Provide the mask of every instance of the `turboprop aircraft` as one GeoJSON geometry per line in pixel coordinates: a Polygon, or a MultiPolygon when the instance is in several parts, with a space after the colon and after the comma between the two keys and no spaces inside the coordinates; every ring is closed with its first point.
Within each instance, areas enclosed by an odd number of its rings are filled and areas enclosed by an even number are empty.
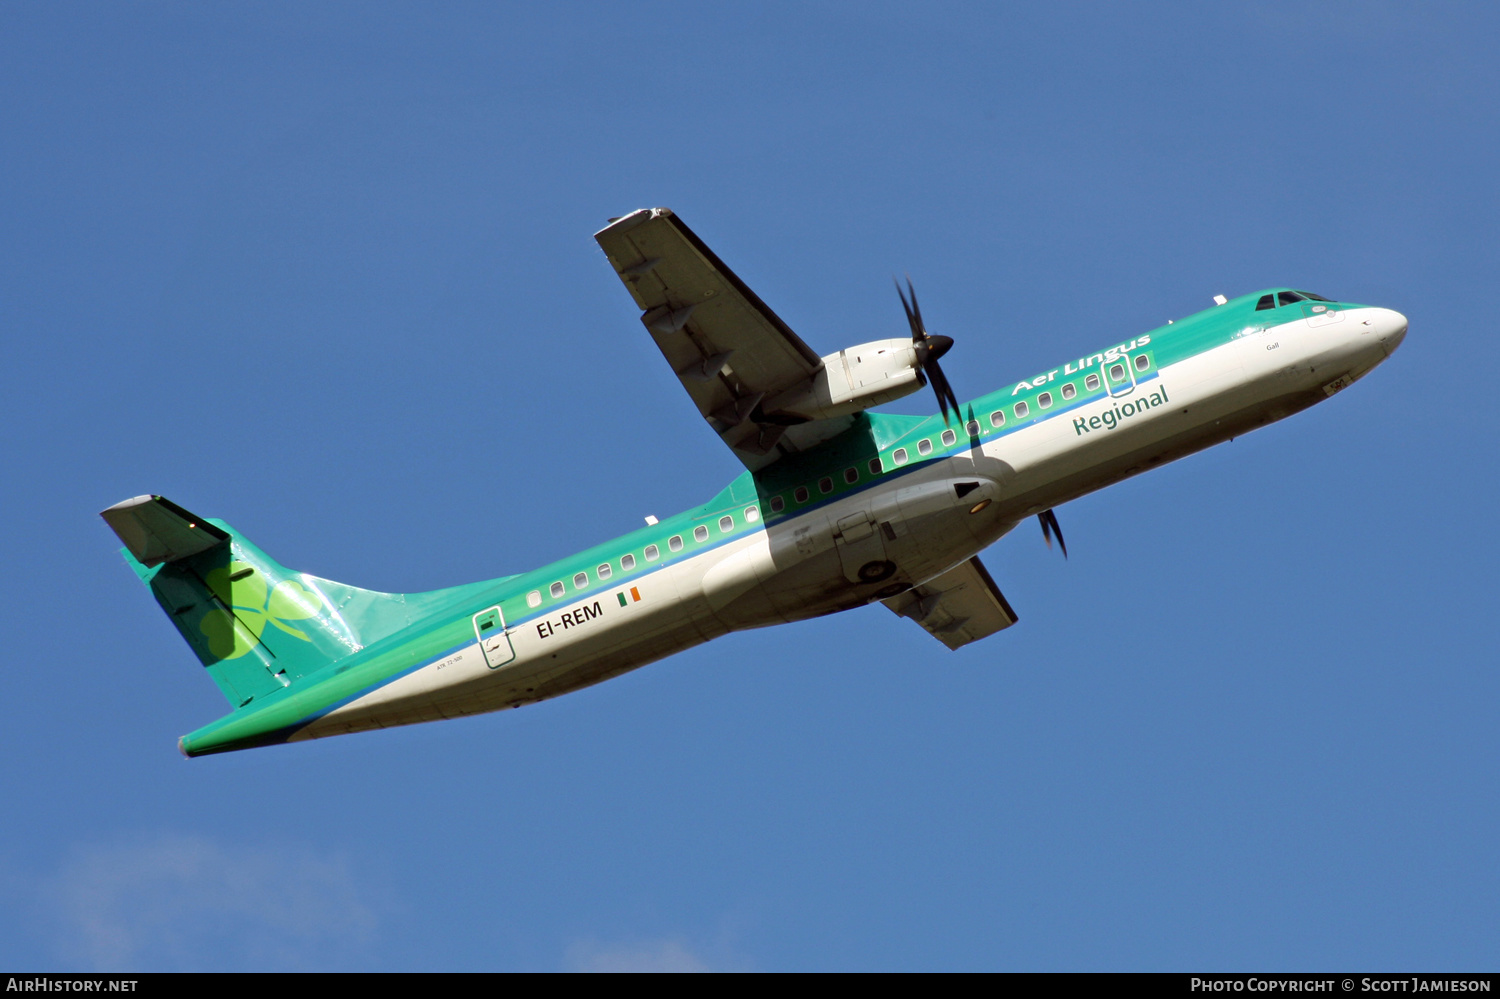
{"type": "Polygon", "coordinates": [[[899,292],[912,335],[864,343],[821,357],[784,323],[670,210],[658,207],[616,218],[595,237],[639,308],[641,321],[705,421],[746,469],[709,502],[528,573],[418,594],[381,594],[285,568],[221,520],[202,518],[158,495],[136,496],[101,513],[123,542],[125,557],[231,703],[230,714],[178,740],[182,753],[193,756],[514,708],[574,691],[733,631],[810,618],[878,601],[954,650],[1015,624],[1017,615],[976,555],[1024,520],[1037,516],[1047,543],[1065,544],[1053,509],[1064,502],[1297,412],[1344,389],[1390,355],[1406,335],[1407,319],[1388,309],[1343,303],[1288,288],[1243,295],[1152,331],[1114,341],[964,403],[958,399],[938,363],[954,342],[926,330],[911,282],[899,292]],[[911,417],[869,411],[931,384],[941,412],[911,417]]]}

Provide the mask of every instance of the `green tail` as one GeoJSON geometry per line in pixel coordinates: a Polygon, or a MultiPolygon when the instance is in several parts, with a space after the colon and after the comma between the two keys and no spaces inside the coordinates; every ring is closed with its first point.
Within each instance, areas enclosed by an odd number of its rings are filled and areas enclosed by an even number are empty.
{"type": "Polygon", "coordinates": [[[460,599],[469,586],[412,595],[374,592],[284,568],[223,521],[199,518],[159,496],[142,496],[114,506],[101,514],[126,544],[122,553],[236,710],[308,678],[324,668],[460,599]]]}

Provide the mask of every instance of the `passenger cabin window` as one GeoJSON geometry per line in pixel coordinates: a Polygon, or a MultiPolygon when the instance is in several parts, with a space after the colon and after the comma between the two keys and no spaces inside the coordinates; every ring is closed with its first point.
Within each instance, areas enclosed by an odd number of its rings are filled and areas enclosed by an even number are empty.
{"type": "Polygon", "coordinates": [[[683,547],[683,541],[682,536],[679,535],[669,538],[668,545],[670,551],[675,552],[681,551],[683,547]]]}
{"type": "Polygon", "coordinates": [[[1050,408],[1053,402],[1053,398],[1050,392],[1044,392],[1039,395],[1038,400],[1039,408],[1044,409],[1050,408]]]}
{"type": "Polygon", "coordinates": [[[1094,374],[1088,374],[1085,380],[1086,390],[1093,391],[1099,389],[1101,383],[1098,375],[1094,374]]]}
{"type": "Polygon", "coordinates": [[[971,437],[977,437],[981,432],[981,427],[979,421],[971,420],[965,426],[966,433],[971,437]]]}
{"type": "Polygon", "coordinates": [[[933,447],[930,439],[922,439],[918,444],[918,453],[924,455],[931,453],[933,447]]]}
{"type": "Polygon", "coordinates": [[[747,523],[754,523],[759,520],[760,514],[758,507],[754,506],[749,506],[744,511],[744,517],[747,523]]]}
{"type": "Polygon", "coordinates": [[[797,486],[794,492],[794,498],[799,503],[804,503],[808,501],[810,496],[808,488],[804,486],[797,486]]]}
{"type": "Polygon", "coordinates": [[[1002,426],[1005,422],[1005,415],[1003,411],[998,410],[990,414],[989,418],[992,426],[997,428],[1002,426]]]}
{"type": "Polygon", "coordinates": [[[573,582],[575,589],[581,590],[587,587],[589,583],[589,579],[586,572],[578,572],[573,578],[573,582]]]}
{"type": "Polygon", "coordinates": [[[707,542],[709,535],[709,529],[705,526],[700,525],[694,529],[693,535],[696,542],[700,543],[707,542]]]}
{"type": "Polygon", "coordinates": [[[941,440],[944,446],[951,446],[956,443],[956,434],[952,429],[943,431],[941,436],[941,440]]]}
{"type": "Polygon", "coordinates": [[[1262,295],[1256,306],[1256,311],[1260,311],[1273,309],[1276,305],[1275,298],[1273,294],[1262,295]]]}
{"type": "Polygon", "coordinates": [[[818,485],[820,492],[825,493],[823,494],[831,493],[833,489],[833,480],[829,477],[825,477],[819,480],[818,485]]]}
{"type": "Polygon", "coordinates": [[[719,528],[722,533],[728,533],[732,531],[734,527],[734,522],[732,516],[726,515],[719,519],[719,528]]]}
{"type": "Polygon", "coordinates": [[[612,576],[612,568],[610,563],[605,563],[598,566],[596,570],[597,577],[602,581],[608,579],[612,576]]]}
{"type": "Polygon", "coordinates": [[[897,466],[905,464],[909,457],[906,448],[898,448],[893,453],[893,460],[897,466]]]}
{"type": "Polygon", "coordinates": [[[868,464],[868,468],[871,475],[877,475],[881,474],[883,470],[883,466],[880,458],[877,457],[870,460],[868,464]]]}
{"type": "Polygon", "coordinates": [[[843,474],[844,480],[847,484],[853,484],[858,481],[859,475],[857,468],[851,467],[845,469],[843,474]]]}
{"type": "Polygon", "coordinates": [[[1125,379],[1125,369],[1123,365],[1119,364],[1115,364],[1110,367],[1109,372],[1111,379],[1116,382],[1123,382],[1125,379]]]}
{"type": "Polygon", "coordinates": [[[1023,401],[1015,404],[1014,411],[1017,418],[1022,419],[1026,418],[1029,412],[1029,408],[1027,403],[1023,401]]]}
{"type": "Polygon", "coordinates": [[[1076,395],[1076,386],[1072,383],[1065,383],[1061,389],[1061,395],[1064,400],[1072,400],[1076,395]]]}
{"type": "Polygon", "coordinates": [[[1150,361],[1146,355],[1142,354],[1143,355],[1137,355],[1134,361],[1135,366],[1138,371],[1146,371],[1150,365],[1150,361]]]}
{"type": "Polygon", "coordinates": [[[533,608],[539,607],[543,599],[539,590],[533,590],[527,594],[526,601],[528,607],[533,608]]]}
{"type": "Polygon", "coordinates": [[[659,549],[657,545],[653,544],[647,546],[644,551],[645,560],[649,562],[659,559],[659,549]]]}
{"type": "Polygon", "coordinates": [[[636,560],[634,554],[624,554],[621,559],[621,565],[622,571],[632,571],[635,567],[636,560]]]}
{"type": "Polygon", "coordinates": [[[551,584],[549,591],[552,598],[561,598],[565,592],[565,584],[559,581],[551,584]]]}
{"type": "Polygon", "coordinates": [[[770,508],[773,513],[779,513],[783,511],[785,504],[783,497],[779,495],[772,497],[770,501],[770,508]]]}
{"type": "Polygon", "coordinates": [[[1290,305],[1296,302],[1305,300],[1305,297],[1294,291],[1283,291],[1278,294],[1278,305],[1283,306],[1290,305]]]}

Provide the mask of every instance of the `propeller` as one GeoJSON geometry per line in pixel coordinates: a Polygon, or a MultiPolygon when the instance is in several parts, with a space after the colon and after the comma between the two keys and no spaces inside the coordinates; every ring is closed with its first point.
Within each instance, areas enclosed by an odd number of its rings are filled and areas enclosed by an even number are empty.
{"type": "MultiPolygon", "coordinates": [[[[954,391],[938,364],[938,360],[952,348],[954,341],[950,337],[930,334],[925,327],[911,279],[908,275],[904,292],[899,281],[895,282],[911,330],[919,377],[924,381],[930,381],[938,398],[945,424],[949,422],[948,412],[951,405],[954,418],[961,418],[962,414],[954,391]]],[[[1067,551],[1063,533],[1053,510],[1048,509],[1037,515],[1049,550],[1054,535],[1065,559],[1067,551]]]]}
{"type": "Polygon", "coordinates": [[[1065,558],[1067,558],[1066,546],[1059,523],[1052,509],[1048,509],[1037,515],[1044,537],[1049,550],[1052,544],[1052,535],[1055,533],[1059,546],[1065,558]]]}
{"type": "Polygon", "coordinates": [[[930,382],[938,398],[945,424],[949,422],[948,412],[950,404],[955,418],[961,417],[959,404],[951,386],[938,364],[938,360],[952,348],[954,341],[951,337],[929,334],[922,320],[913,285],[908,275],[907,280],[907,290],[903,291],[899,282],[895,282],[911,329],[919,377],[925,382],[930,382]]]}

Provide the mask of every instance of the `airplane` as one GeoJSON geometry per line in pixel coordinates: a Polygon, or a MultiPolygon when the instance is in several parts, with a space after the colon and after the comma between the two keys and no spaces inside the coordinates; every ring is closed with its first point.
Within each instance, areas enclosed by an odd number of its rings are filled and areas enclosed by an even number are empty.
{"type": "Polygon", "coordinates": [[[820,357],[770,309],[669,209],[655,207],[614,219],[594,236],[639,309],[641,321],[701,415],[746,470],[700,506],[523,574],[411,595],[369,591],[285,568],[222,520],[199,517],[159,495],[137,496],[100,514],[125,545],[121,552],[229,701],[229,714],[179,739],[179,750],[189,757],[521,707],[592,685],[734,631],[801,620],[879,602],[955,650],[1015,624],[1018,617],[977,554],[1032,516],[1067,555],[1056,506],[1292,414],[1335,395],[1384,361],[1404,339],[1408,319],[1394,310],[1340,302],[1286,287],[1215,301],[1214,307],[1038,372],[962,403],[938,364],[954,342],[925,328],[912,282],[898,288],[911,335],[868,342],[820,357]],[[870,411],[930,385],[939,399],[937,414],[910,417],[870,411]]]}

